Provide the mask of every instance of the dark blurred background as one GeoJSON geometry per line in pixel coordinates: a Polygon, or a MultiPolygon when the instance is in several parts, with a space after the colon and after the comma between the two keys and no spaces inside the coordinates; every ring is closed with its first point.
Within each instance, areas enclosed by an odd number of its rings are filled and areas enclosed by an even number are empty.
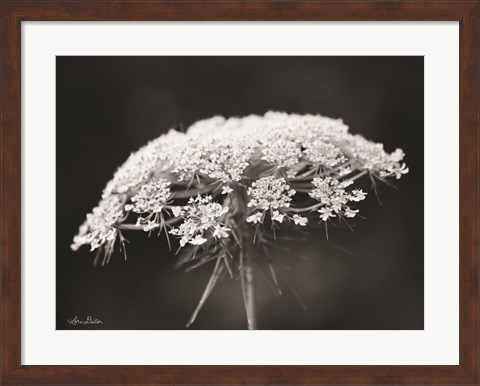
{"type": "MultiPolygon", "coordinates": [[[[292,269],[282,273],[302,298],[308,309],[304,310],[286,284],[282,296],[277,298],[261,278],[259,327],[263,329],[423,329],[424,317],[423,176],[423,57],[57,57],[57,196],[56,329],[183,329],[203,291],[212,269],[209,265],[189,273],[174,269],[175,255],[169,252],[164,237],[149,237],[143,232],[128,232],[128,262],[117,252],[106,267],[92,267],[94,255],[86,246],[74,254],[69,247],[72,238],[88,212],[95,206],[106,183],[131,152],[176,125],[187,127],[195,121],[215,115],[240,116],[272,110],[300,113],[311,113],[343,118],[353,132],[382,143],[389,152],[400,146],[404,149],[410,172],[397,183],[398,190],[381,185],[381,206],[375,197],[368,180],[362,182],[370,194],[359,207],[365,219],[358,218],[353,221],[354,231],[344,228],[330,229],[328,243],[322,228],[310,241],[289,244],[306,262],[278,251],[278,257],[292,269]],[[103,320],[103,325],[82,327],[69,325],[67,319],[93,317],[103,320]]],[[[191,329],[245,329],[246,319],[239,282],[228,279],[218,284],[191,329]]]]}

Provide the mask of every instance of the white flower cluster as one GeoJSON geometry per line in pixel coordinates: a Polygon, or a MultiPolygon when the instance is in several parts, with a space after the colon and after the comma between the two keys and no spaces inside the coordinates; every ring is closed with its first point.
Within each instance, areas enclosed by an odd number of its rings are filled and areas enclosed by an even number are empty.
{"type": "Polygon", "coordinates": [[[247,205],[249,207],[257,211],[246,219],[247,222],[251,222],[255,224],[262,221],[265,214],[265,211],[270,210],[272,220],[282,223],[284,218],[285,214],[280,213],[279,209],[287,208],[290,207],[291,201],[296,192],[289,186],[284,178],[276,178],[272,176],[269,176],[258,179],[257,181],[253,182],[251,187],[249,187],[247,193],[251,198],[247,205]]]}
{"type": "Polygon", "coordinates": [[[305,143],[305,151],[304,151],[306,159],[313,164],[317,164],[318,163],[328,168],[332,168],[343,163],[347,161],[347,159],[342,152],[340,148],[331,143],[329,143],[319,139],[320,140],[314,140],[309,143],[305,143]]]}
{"type": "Polygon", "coordinates": [[[289,207],[292,199],[291,198],[296,192],[292,189],[289,186],[284,178],[276,178],[271,176],[261,178],[254,182],[248,190],[248,194],[251,198],[247,205],[247,206],[263,210],[270,209],[277,209],[281,207],[289,207]]]}
{"type": "Polygon", "coordinates": [[[113,193],[125,193],[142,183],[146,182],[150,177],[152,171],[156,166],[158,161],[158,157],[155,150],[155,141],[153,141],[136,153],[132,153],[125,163],[118,169],[113,178],[106,186],[103,193],[103,198],[107,197],[113,193]]]}
{"type": "Polygon", "coordinates": [[[208,233],[216,239],[224,238],[229,236],[230,228],[226,227],[222,221],[224,216],[228,211],[229,207],[223,207],[220,203],[212,202],[212,196],[199,196],[190,198],[187,205],[182,207],[175,207],[173,211],[174,217],[181,217],[185,220],[177,227],[172,228],[168,233],[180,237],[180,244],[182,247],[189,243],[195,245],[200,245],[207,242],[208,233]]]}
{"type": "Polygon", "coordinates": [[[113,177],[107,184],[101,197],[105,198],[113,194],[130,193],[153,178],[158,177],[163,173],[167,164],[166,160],[170,155],[171,151],[184,140],[184,134],[171,129],[168,133],[157,138],[130,155],[126,162],[118,168],[113,177]]]}
{"type": "MultiPolygon", "coordinates": [[[[165,169],[170,171],[181,180],[188,180],[197,175],[224,182],[239,181],[248,174],[249,166],[258,166],[263,160],[268,166],[284,169],[288,176],[293,176],[296,170],[308,161],[306,153],[302,149],[308,148],[306,145],[319,138],[329,143],[342,154],[340,148],[332,142],[337,139],[341,140],[342,136],[352,137],[348,132],[348,128],[341,121],[319,116],[290,114],[270,112],[262,116],[251,115],[244,118],[230,118],[216,117],[198,122],[191,126],[182,137],[177,138],[177,144],[167,149],[165,169]]],[[[323,149],[317,149],[317,155],[311,146],[309,156],[314,158],[317,163],[323,149]]]]}
{"type": "Polygon", "coordinates": [[[280,138],[275,141],[270,140],[262,144],[262,155],[261,159],[282,168],[290,168],[298,164],[299,161],[302,156],[302,152],[299,146],[299,144],[294,141],[288,139],[280,138]]]}
{"type": "Polygon", "coordinates": [[[225,182],[240,181],[248,170],[249,165],[257,165],[261,160],[287,171],[300,169],[307,164],[313,164],[326,170],[347,163],[361,169],[366,169],[376,173],[381,177],[394,176],[399,177],[409,170],[401,162],[404,156],[400,148],[391,154],[384,152],[382,144],[377,144],[357,135],[350,134],[347,127],[342,121],[317,115],[302,115],[270,112],[262,116],[251,115],[244,118],[230,118],[216,117],[200,121],[194,124],[184,133],[173,130],[151,142],[130,156],[126,162],[119,168],[104,190],[103,197],[116,193],[126,193],[144,183],[154,176],[163,174],[174,180],[187,180],[196,175],[225,182]]]}
{"type": "Polygon", "coordinates": [[[141,187],[139,191],[130,199],[132,203],[125,205],[125,210],[141,214],[147,213],[147,217],[139,216],[136,225],[142,227],[144,231],[149,231],[155,228],[160,227],[163,217],[161,213],[171,196],[170,186],[170,182],[162,178],[150,181],[141,187]]]}
{"type": "Polygon", "coordinates": [[[213,138],[209,142],[193,148],[187,147],[183,149],[178,153],[176,161],[172,168],[171,172],[179,176],[179,180],[187,180],[191,178],[195,175],[199,175],[226,182],[231,181],[239,181],[242,177],[242,173],[249,164],[249,160],[253,152],[253,148],[250,148],[234,137],[230,140],[221,138],[217,139],[213,138]]]}
{"type": "Polygon", "coordinates": [[[103,191],[101,203],[87,217],[72,245],[73,250],[88,243],[93,250],[104,244],[107,249],[112,247],[118,233],[117,226],[133,215],[137,216],[135,224],[127,224],[127,229],[141,229],[149,231],[155,228],[165,229],[178,222],[168,233],[179,237],[181,246],[205,244],[209,239],[216,240],[229,237],[241,221],[253,224],[263,223],[267,212],[273,222],[282,223],[286,219],[298,226],[305,226],[309,219],[299,214],[307,212],[313,199],[321,219],[326,221],[335,216],[354,217],[359,210],[349,207],[349,202],[362,200],[366,195],[360,190],[345,190],[359,174],[368,174],[377,178],[399,178],[409,170],[403,162],[404,153],[399,149],[390,154],[384,151],[383,145],[369,141],[361,136],[349,134],[348,128],[341,120],[315,115],[304,115],[269,112],[262,116],[253,115],[242,118],[213,117],[193,124],[185,133],[171,130],[130,155],[126,162],[118,169],[103,191]],[[248,196],[248,203],[235,197],[239,195],[248,196]],[[178,207],[181,199],[188,199],[186,205],[178,207]],[[296,194],[296,207],[292,208],[292,197],[296,194]],[[238,205],[246,206],[240,215],[238,205]],[[170,202],[177,206],[172,208],[170,202]]]}
{"type": "Polygon", "coordinates": [[[308,195],[319,202],[318,207],[319,207],[318,211],[322,220],[325,221],[332,217],[336,217],[336,214],[350,218],[355,217],[359,210],[354,209],[347,205],[351,201],[357,202],[365,199],[366,195],[361,189],[349,192],[345,189],[353,183],[353,181],[347,180],[341,182],[338,180],[331,177],[322,178],[320,177],[315,177],[312,182],[315,187],[308,195]]]}
{"type": "Polygon", "coordinates": [[[123,203],[118,196],[110,196],[100,201],[97,207],[94,208],[91,213],[87,214],[85,222],[79,227],[79,232],[74,238],[71,248],[76,251],[80,246],[89,244],[92,251],[105,244],[108,250],[112,251],[117,235],[117,228],[114,226],[124,217],[123,208],[123,203]]]}
{"type": "Polygon", "coordinates": [[[171,196],[170,187],[171,183],[161,177],[160,179],[151,181],[142,186],[137,194],[131,197],[132,204],[125,205],[125,210],[140,213],[150,212],[153,213],[160,213],[171,196]]]}
{"type": "Polygon", "coordinates": [[[277,228],[286,223],[296,227],[314,226],[323,221],[328,239],[328,225],[334,217],[340,221],[355,217],[359,211],[351,204],[365,199],[366,195],[361,189],[349,189],[361,176],[368,175],[371,179],[400,178],[409,171],[403,162],[404,154],[400,148],[390,154],[384,151],[383,145],[349,133],[348,128],[342,121],[315,115],[303,115],[269,112],[262,116],[253,115],[242,118],[215,117],[197,122],[183,132],[171,130],[130,155],[103,190],[102,199],[87,217],[74,238],[71,248],[76,251],[81,245],[90,245],[91,250],[98,250],[95,262],[103,256],[102,265],[107,263],[118,240],[125,254],[123,230],[164,231],[170,247],[169,234],[178,237],[180,248],[190,246],[178,261],[192,269],[216,260],[208,285],[188,325],[193,321],[218,279],[225,271],[233,278],[240,278],[248,316],[250,291],[245,289],[255,265],[269,263],[272,282],[280,292],[275,271],[268,255],[268,248],[277,228]],[[267,261],[261,260],[263,252],[267,261]]]}
{"type": "Polygon", "coordinates": [[[389,154],[384,151],[383,144],[374,143],[358,135],[350,139],[352,145],[351,150],[351,156],[356,163],[356,167],[360,169],[365,169],[373,173],[377,173],[382,178],[394,176],[398,179],[400,179],[402,175],[408,173],[409,170],[406,166],[406,164],[401,162],[404,157],[404,152],[400,149],[396,149],[393,153],[389,154]]]}

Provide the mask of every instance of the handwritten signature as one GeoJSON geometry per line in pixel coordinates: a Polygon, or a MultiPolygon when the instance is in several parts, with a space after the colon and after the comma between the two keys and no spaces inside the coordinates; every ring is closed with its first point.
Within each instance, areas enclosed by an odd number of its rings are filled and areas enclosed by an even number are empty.
{"type": "Polygon", "coordinates": [[[68,324],[76,326],[77,325],[94,325],[103,324],[103,321],[99,319],[95,318],[91,316],[87,316],[86,318],[80,318],[76,316],[72,319],[68,319],[67,322],[68,324]]]}

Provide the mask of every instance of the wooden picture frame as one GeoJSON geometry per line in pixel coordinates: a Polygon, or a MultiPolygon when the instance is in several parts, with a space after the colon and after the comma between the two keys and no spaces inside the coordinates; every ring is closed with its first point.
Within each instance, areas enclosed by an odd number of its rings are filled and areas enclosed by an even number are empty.
{"type": "Polygon", "coordinates": [[[479,354],[479,183],[479,1],[302,1],[176,1],[94,0],[88,1],[4,0],[1,5],[1,270],[2,277],[1,320],[1,350],[2,384],[9,385],[31,384],[103,384],[308,384],[441,384],[480,385],[479,354]],[[21,365],[21,79],[21,22],[30,20],[61,21],[120,21],[187,20],[206,21],[275,20],[312,21],[393,21],[397,20],[426,21],[460,21],[460,292],[460,364],[455,366],[180,366],[91,366],[21,365]]]}

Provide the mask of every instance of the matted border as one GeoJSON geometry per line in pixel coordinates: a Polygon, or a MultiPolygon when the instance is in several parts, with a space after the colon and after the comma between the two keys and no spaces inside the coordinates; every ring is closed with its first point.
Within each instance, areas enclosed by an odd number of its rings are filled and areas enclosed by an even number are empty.
{"type": "Polygon", "coordinates": [[[426,384],[479,384],[478,296],[479,166],[479,45],[478,41],[479,1],[393,1],[389,2],[309,1],[284,2],[270,1],[137,1],[129,0],[93,1],[22,1],[6,0],[2,3],[1,78],[1,263],[2,272],[1,359],[3,384],[261,384],[426,384]],[[89,21],[124,20],[129,21],[164,20],[277,20],[342,21],[447,20],[460,21],[460,366],[21,366],[20,266],[21,240],[21,97],[21,24],[22,20],[82,20],[89,21]]]}

